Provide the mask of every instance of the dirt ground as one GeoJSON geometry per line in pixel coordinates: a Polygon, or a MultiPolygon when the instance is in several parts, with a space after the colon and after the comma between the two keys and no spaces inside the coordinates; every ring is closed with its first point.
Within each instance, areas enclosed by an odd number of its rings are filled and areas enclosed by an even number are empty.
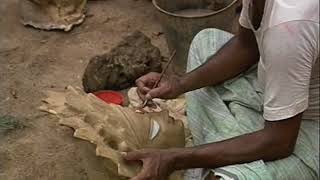
{"type": "Polygon", "coordinates": [[[45,91],[49,89],[60,90],[68,85],[81,86],[81,77],[90,58],[96,55],[101,54],[109,50],[119,42],[121,38],[137,29],[143,32],[152,39],[152,43],[160,48],[162,55],[168,56],[168,52],[163,35],[154,36],[162,29],[155,19],[155,10],[149,0],[120,0],[88,1],[87,17],[84,23],[67,33],[59,31],[43,31],[23,26],[19,21],[19,15],[17,5],[18,0],[2,0],[0,5],[0,115],[10,115],[20,119],[26,128],[12,131],[4,135],[0,135],[0,180],[78,180],[91,179],[89,180],[112,179],[106,175],[103,159],[95,156],[95,150],[94,146],[86,142],[73,138],[71,129],[59,125],[55,117],[37,110],[45,91]]]}

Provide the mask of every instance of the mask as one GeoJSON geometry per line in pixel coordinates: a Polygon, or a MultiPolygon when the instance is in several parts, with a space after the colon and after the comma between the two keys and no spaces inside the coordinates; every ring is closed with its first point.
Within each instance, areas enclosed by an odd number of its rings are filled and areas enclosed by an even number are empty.
{"type": "Polygon", "coordinates": [[[84,12],[85,7],[87,0],[21,0],[19,1],[21,20],[24,25],[30,25],[36,28],[49,30],[54,29],[62,29],[68,32],[75,25],[82,23],[85,17],[84,12]]]}
{"type": "Polygon", "coordinates": [[[88,141],[96,145],[96,154],[109,159],[116,164],[118,168],[116,173],[120,176],[129,177],[135,176],[141,168],[139,163],[131,163],[129,164],[122,159],[121,152],[128,152],[145,148],[157,148],[162,149],[176,147],[185,147],[185,142],[184,127],[182,121],[171,118],[167,111],[141,114],[136,113],[134,109],[111,104],[107,104],[96,97],[92,94],[87,94],[80,90],[69,87],[67,92],[60,93],[56,92],[48,92],[48,98],[43,101],[47,104],[39,108],[56,115],[60,118],[59,124],[71,127],[75,130],[74,136],[88,141]]]}

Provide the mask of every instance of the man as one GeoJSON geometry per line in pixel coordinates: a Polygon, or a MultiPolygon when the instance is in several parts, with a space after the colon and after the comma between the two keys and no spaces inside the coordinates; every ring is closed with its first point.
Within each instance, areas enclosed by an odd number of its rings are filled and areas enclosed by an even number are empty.
{"type": "Polygon", "coordinates": [[[196,146],[182,149],[156,150],[146,150],[128,153],[124,158],[130,161],[143,161],[143,167],[140,173],[132,180],[159,180],[166,179],[168,174],[175,170],[199,168],[193,172],[200,172],[196,179],[216,179],[209,172],[214,172],[224,179],[319,179],[319,173],[319,46],[319,0],[242,0],[243,7],[239,21],[241,26],[238,33],[234,36],[222,31],[211,29],[200,32],[195,38],[190,48],[188,63],[188,73],[181,77],[165,77],[156,89],[150,89],[160,76],[156,73],[147,74],[136,81],[141,98],[174,98],[186,92],[188,121],[196,146]],[[253,68],[248,69],[258,63],[258,85],[255,80],[253,68]],[[263,106],[260,110],[259,101],[260,96],[263,106]],[[258,91],[260,87],[263,94],[258,91]]]}

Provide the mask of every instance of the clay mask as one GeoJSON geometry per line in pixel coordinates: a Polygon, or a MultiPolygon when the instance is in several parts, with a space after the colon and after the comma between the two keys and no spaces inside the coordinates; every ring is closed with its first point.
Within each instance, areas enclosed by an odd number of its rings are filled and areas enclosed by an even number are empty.
{"type": "Polygon", "coordinates": [[[49,30],[52,29],[62,29],[69,32],[74,25],[82,23],[85,17],[84,13],[84,9],[86,4],[86,0],[21,0],[19,1],[21,20],[24,25],[30,25],[37,28],[49,30]]]}
{"type": "Polygon", "coordinates": [[[146,148],[161,148],[184,147],[185,143],[184,127],[182,121],[171,118],[167,111],[141,114],[136,113],[134,109],[105,103],[91,94],[86,94],[69,86],[67,93],[48,92],[48,98],[43,101],[47,103],[40,109],[56,114],[59,118],[61,124],[71,127],[75,130],[74,136],[91,142],[97,145],[96,154],[112,160],[118,167],[118,174],[127,177],[133,177],[140,171],[140,164],[131,163],[127,164],[121,157],[121,152],[126,152],[146,148]]]}

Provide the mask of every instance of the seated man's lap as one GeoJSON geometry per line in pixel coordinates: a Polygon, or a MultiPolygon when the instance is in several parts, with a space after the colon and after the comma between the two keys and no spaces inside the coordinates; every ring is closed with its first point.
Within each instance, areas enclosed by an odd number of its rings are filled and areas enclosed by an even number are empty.
{"type": "MultiPolygon", "coordinates": [[[[239,123],[236,118],[232,117],[232,113],[228,109],[229,106],[225,105],[220,96],[215,87],[206,87],[186,94],[188,108],[188,119],[191,132],[194,135],[195,145],[213,142],[225,139],[228,135],[224,137],[223,131],[227,133],[236,128],[232,122],[239,123]]],[[[316,173],[311,170],[307,165],[296,156],[293,155],[289,157],[281,160],[266,163],[261,160],[250,163],[237,165],[228,166],[216,169],[217,172],[228,174],[235,179],[299,179],[311,179],[316,178],[316,173]]],[[[187,71],[191,71],[201,65],[232,37],[232,35],[223,31],[215,29],[206,29],[197,34],[190,47],[187,71]]],[[[196,179],[209,173],[203,173],[207,170],[202,169],[196,179]]],[[[262,118],[262,114],[261,114],[257,116],[262,118]]],[[[244,134],[243,128],[240,132],[244,134]]],[[[192,178],[185,178],[188,179],[194,179],[192,178]]]]}

